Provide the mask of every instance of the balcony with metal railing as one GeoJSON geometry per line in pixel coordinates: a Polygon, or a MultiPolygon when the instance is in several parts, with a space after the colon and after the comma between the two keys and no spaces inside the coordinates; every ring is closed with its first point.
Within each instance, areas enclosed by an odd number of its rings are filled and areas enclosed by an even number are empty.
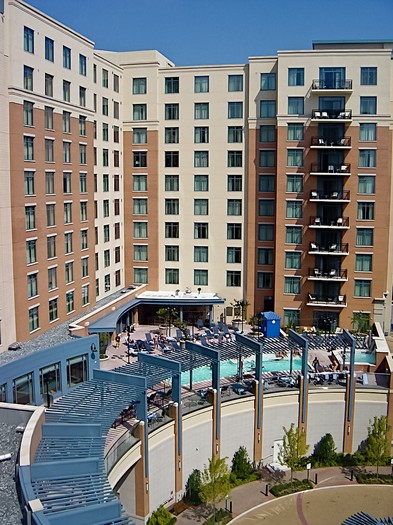
{"type": "Polygon", "coordinates": [[[343,109],[339,110],[325,109],[327,110],[313,109],[312,112],[312,120],[321,121],[336,121],[340,122],[347,121],[352,121],[352,110],[343,109]]]}
{"type": "Polygon", "coordinates": [[[337,175],[342,176],[347,176],[351,175],[351,164],[346,163],[334,164],[316,163],[312,163],[310,169],[310,175],[325,176],[337,175]]]}
{"type": "Polygon", "coordinates": [[[313,149],[351,149],[351,137],[332,138],[330,137],[317,137],[313,136],[315,137],[311,137],[311,141],[310,146],[313,149]]]}
{"type": "Polygon", "coordinates": [[[310,196],[309,200],[312,202],[350,202],[350,190],[340,191],[322,191],[315,189],[310,191],[310,196]]]}
{"type": "Polygon", "coordinates": [[[309,254],[318,255],[349,255],[348,247],[348,243],[330,243],[322,244],[315,242],[311,242],[309,248],[309,254]]]}
{"type": "Polygon", "coordinates": [[[309,228],[323,228],[344,229],[349,229],[349,217],[329,217],[325,218],[320,216],[310,217],[310,221],[309,228]]]}
{"type": "Polygon", "coordinates": [[[331,295],[333,296],[325,295],[316,295],[309,293],[307,300],[307,306],[330,307],[347,307],[346,299],[346,295],[331,295]]]}
{"type": "Polygon", "coordinates": [[[308,280],[329,281],[335,281],[344,282],[348,280],[347,273],[347,269],[341,269],[341,270],[334,268],[327,269],[327,270],[315,267],[316,268],[308,268],[308,280]]]}
{"type": "Polygon", "coordinates": [[[335,79],[330,81],[326,80],[313,80],[311,87],[312,91],[322,91],[324,92],[331,91],[335,93],[340,92],[350,92],[353,90],[352,81],[351,79],[335,79]]]}

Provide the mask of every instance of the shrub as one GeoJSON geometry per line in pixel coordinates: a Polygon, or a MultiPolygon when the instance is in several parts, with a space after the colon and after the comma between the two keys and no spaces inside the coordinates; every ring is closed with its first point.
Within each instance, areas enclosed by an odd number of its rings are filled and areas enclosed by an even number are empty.
{"type": "Polygon", "coordinates": [[[241,446],[235,453],[232,460],[232,465],[231,470],[237,479],[242,480],[246,480],[250,477],[254,470],[245,447],[241,446]]]}
{"type": "Polygon", "coordinates": [[[312,483],[308,480],[293,480],[293,482],[281,484],[276,485],[269,490],[274,496],[278,497],[306,490],[312,489],[313,487],[312,483]]]}
{"type": "Polygon", "coordinates": [[[204,525],[214,525],[214,523],[220,523],[224,525],[230,521],[232,520],[232,516],[230,512],[229,511],[224,509],[221,509],[216,512],[215,517],[215,522],[214,520],[214,516],[210,516],[204,523],[204,525]]]}
{"type": "Polygon", "coordinates": [[[186,483],[184,501],[193,505],[198,505],[202,502],[199,494],[201,490],[202,484],[202,478],[201,473],[198,469],[194,469],[190,475],[186,483]]]}
{"type": "Polygon", "coordinates": [[[176,521],[176,517],[173,516],[162,504],[157,510],[153,511],[147,523],[147,525],[173,525],[176,521]]]}
{"type": "Polygon", "coordinates": [[[328,433],[322,437],[320,441],[316,444],[314,450],[313,457],[318,466],[335,466],[337,458],[336,448],[333,437],[330,433],[328,433]]]}
{"type": "Polygon", "coordinates": [[[355,475],[356,479],[359,484],[393,484],[393,476],[391,475],[384,475],[373,473],[361,473],[355,475]]]}

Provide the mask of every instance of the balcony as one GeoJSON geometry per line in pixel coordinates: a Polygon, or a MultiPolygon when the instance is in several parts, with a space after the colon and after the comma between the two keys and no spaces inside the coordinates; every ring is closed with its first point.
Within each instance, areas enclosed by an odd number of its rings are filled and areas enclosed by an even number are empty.
{"type": "Polygon", "coordinates": [[[322,255],[349,255],[348,247],[348,243],[342,243],[344,244],[337,243],[333,243],[329,245],[325,245],[323,246],[317,243],[311,242],[309,248],[309,254],[322,255]]]}
{"type": "Polygon", "coordinates": [[[310,147],[313,149],[351,149],[351,137],[344,137],[339,139],[333,140],[331,138],[317,137],[311,137],[311,142],[310,147]]]}
{"type": "Polygon", "coordinates": [[[307,306],[311,306],[336,307],[347,307],[346,299],[346,295],[329,296],[319,296],[312,294],[308,294],[307,306]]]}
{"type": "Polygon", "coordinates": [[[338,164],[323,164],[323,165],[316,163],[312,163],[310,170],[310,175],[325,176],[337,175],[342,176],[347,176],[351,175],[351,164],[346,163],[338,164]]]}
{"type": "Polygon", "coordinates": [[[347,269],[339,270],[335,269],[337,268],[332,268],[326,271],[318,268],[309,268],[308,273],[308,280],[315,281],[315,280],[322,281],[336,281],[344,282],[348,280],[347,275],[347,269]]]}
{"type": "Polygon", "coordinates": [[[349,217],[326,218],[322,218],[319,216],[314,217],[310,217],[310,223],[309,228],[322,228],[343,229],[349,229],[349,217]]]}
{"type": "Polygon", "coordinates": [[[315,190],[311,190],[310,195],[310,199],[309,197],[310,202],[350,202],[350,190],[342,191],[328,191],[330,192],[315,190]]]}
{"type": "Polygon", "coordinates": [[[316,92],[320,91],[324,93],[329,92],[337,93],[340,92],[346,92],[344,93],[352,92],[352,80],[340,80],[335,79],[332,83],[326,80],[313,80],[311,87],[312,91],[316,92]]]}
{"type": "Polygon", "coordinates": [[[312,120],[319,121],[336,121],[340,122],[345,121],[352,121],[352,110],[312,110],[312,120]]]}

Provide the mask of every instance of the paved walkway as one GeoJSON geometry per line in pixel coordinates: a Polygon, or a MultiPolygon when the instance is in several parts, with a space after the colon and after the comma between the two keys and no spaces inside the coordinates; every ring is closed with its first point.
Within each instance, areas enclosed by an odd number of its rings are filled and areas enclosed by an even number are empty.
{"type": "MultiPolygon", "coordinates": [[[[355,478],[350,481],[350,472],[342,469],[330,467],[311,471],[310,479],[314,481],[316,473],[318,482],[315,488],[324,490],[313,490],[281,498],[276,498],[269,493],[265,494],[267,481],[275,482],[269,478],[243,485],[232,490],[229,496],[228,506],[232,501],[233,523],[237,525],[256,525],[260,523],[267,525],[339,525],[349,516],[360,511],[367,512],[376,517],[393,516],[393,486],[358,485],[355,478]]],[[[197,523],[203,523],[207,516],[207,512],[203,505],[197,508],[189,508],[177,517],[177,525],[191,525],[197,523]]],[[[307,472],[296,472],[294,478],[303,479],[307,476],[307,472]]],[[[380,473],[391,474],[391,467],[382,467],[380,473]]],[[[289,480],[290,473],[281,473],[282,481],[289,480]]],[[[224,507],[226,502],[221,502],[220,507],[224,507]]],[[[373,470],[367,466],[367,471],[373,470]]]]}

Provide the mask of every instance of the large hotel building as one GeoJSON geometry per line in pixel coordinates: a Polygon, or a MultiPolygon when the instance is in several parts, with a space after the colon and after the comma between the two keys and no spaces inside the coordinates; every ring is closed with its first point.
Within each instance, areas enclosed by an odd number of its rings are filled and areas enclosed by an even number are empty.
{"type": "Polygon", "coordinates": [[[231,321],[233,301],[248,300],[248,312],[274,311],[281,316],[283,325],[351,328],[359,319],[377,321],[389,330],[392,281],[392,175],[393,41],[314,42],[312,50],[278,52],[276,56],[251,57],[247,64],[178,67],[157,51],[106,52],[95,49],[92,41],[19,0],[0,0],[0,350],[17,341],[26,341],[84,312],[108,296],[132,285],[146,284],[151,291],[188,290],[213,293],[225,299],[225,305],[215,306],[214,317],[231,321]]]}

